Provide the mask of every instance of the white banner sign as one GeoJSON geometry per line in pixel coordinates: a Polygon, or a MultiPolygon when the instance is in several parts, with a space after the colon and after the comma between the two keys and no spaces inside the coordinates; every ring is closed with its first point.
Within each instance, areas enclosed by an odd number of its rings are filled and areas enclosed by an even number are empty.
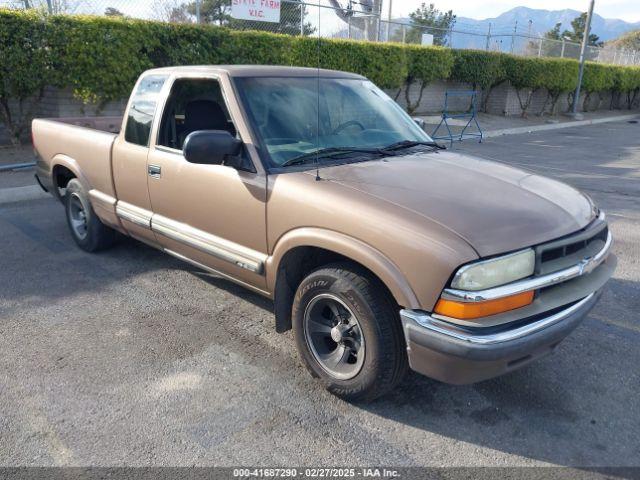
{"type": "Polygon", "coordinates": [[[280,23],[280,0],[232,0],[231,16],[236,19],[269,22],[280,23]]]}

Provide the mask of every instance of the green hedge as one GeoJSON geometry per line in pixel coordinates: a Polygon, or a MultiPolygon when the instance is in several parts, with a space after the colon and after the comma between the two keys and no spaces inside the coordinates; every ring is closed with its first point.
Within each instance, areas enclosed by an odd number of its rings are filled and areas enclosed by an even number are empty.
{"type": "Polygon", "coordinates": [[[640,89],[640,67],[629,67],[613,66],[614,74],[614,84],[613,91],[620,97],[624,96],[626,101],[627,106],[630,110],[637,99],[640,89]]]}
{"type": "Polygon", "coordinates": [[[497,52],[491,52],[476,50],[452,50],[454,62],[450,78],[459,82],[471,84],[474,90],[480,89],[485,91],[483,102],[481,109],[485,111],[491,93],[493,88],[508,80],[505,68],[505,55],[497,52]]]}
{"type": "Polygon", "coordinates": [[[557,105],[560,95],[567,93],[574,92],[577,85],[577,81],[579,66],[577,62],[572,60],[557,58],[541,58],[537,59],[541,65],[541,69],[539,75],[538,87],[546,90],[547,96],[542,108],[539,113],[540,115],[544,114],[548,105],[550,105],[550,113],[555,114],[557,105]]]}
{"type": "MultiPolygon", "coordinates": [[[[394,88],[399,86],[404,82],[408,72],[405,49],[401,46],[396,44],[379,44],[346,40],[319,39],[310,37],[296,37],[288,36],[289,48],[289,55],[277,64],[281,64],[317,68],[316,67],[354,72],[366,76],[382,88],[394,88]]],[[[237,63],[234,58],[229,58],[229,63],[237,63]]],[[[246,35],[248,32],[236,32],[240,35],[246,35]]]]}
{"type": "Polygon", "coordinates": [[[18,139],[28,126],[28,120],[32,117],[36,107],[36,102],[27,101],[32,97],[41,98],[46,85],[55,82],[51,75],[51,53],[46,47],[47,41],[50,37],[50,24],[34,13],[30,12],[17,15],[0,10],[0,117],[2,121],[9,129],[12,140],[18,139]],[[10,101],[16,101],[19,107],[17,113],[9,108],[10,101]]]}
{"type": "Polygon", "coordinates": [[[602,100],[602,93],[614,90],[617,74],[615,66],[592,62],[588,62],[583,75],[582,88],[586,94],[584,99],[583,110],[587,111],[593,94],[598,94],[598,108],[602,100]]]}
{"type": "Polygon", "coordinates": [[[407,73],[405,77],[405,98],[408,112],[413,113],[417,109],[421,102],[425,87],[433,81],[440,79],[444,80],[449,78],[453,65],[453,55],[451,50],[440,47],[426,47],[411,45],[397,45],[397,47],[402,49],[405,53],[407,68],[407,73]],[[411,101],[410,91],[413,84],[419,85],[419,94],[414,102],[411,101]]]}
{"type": "MultiPolygon", "coordinates": [[[[577,75],[577,62],[573,60],[542,58],[526,58],[493,52],[448,49],[391,43],[375,43],[281,35],[254,31],[235,31],[222,27],[172,24],[113,17],[78,16],[43,16],[35,12],[0,9],[0,117],[16,139],[27,128],[32,113],[46,86],[70,87],[79,99],[98,104],[127,97],[136,79],[143,70],[159,66],[205,64],[272,64],[330,68],[355,72],[366,76],[383,88],[405,90],[408,110],[413,111],[418,105],[425,87],[432,81],[452,79],[488,91],[507,80],[517,89],[523,114],[527,113],[533,92],[546,88],[553,107],[559,94],[573,90],[577,75]],[[10,115],[9,100],[19,103],[18,114],[10,115]],[[419,88],[418,101],[410,101],[412,88],[419,88]]],[[[611,90],[632,106],[640,90],[640,68],[587,63],[584,78],[586,93],[611,90]]]]}

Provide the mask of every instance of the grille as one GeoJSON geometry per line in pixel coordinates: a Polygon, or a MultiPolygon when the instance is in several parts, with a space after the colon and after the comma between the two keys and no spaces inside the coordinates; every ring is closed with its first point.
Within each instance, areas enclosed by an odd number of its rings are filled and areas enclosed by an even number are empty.
{"type": "Polygon", "coordinates": [[[598,219],[582,231],[559,240],[544,244],[536,247],[536,275],[543,275],[567,268],[577,264],[584,258],[591,257],[598,253],[605,245],[608,235],[608,228],[607,224],[604,220],[598,219]]]}

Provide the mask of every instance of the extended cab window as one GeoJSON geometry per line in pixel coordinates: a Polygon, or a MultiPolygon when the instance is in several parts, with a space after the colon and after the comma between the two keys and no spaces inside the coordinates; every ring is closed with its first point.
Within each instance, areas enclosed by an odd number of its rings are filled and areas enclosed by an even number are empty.
{"type": "Polygon", "coordinates": [[[232,122],[224,100],[219,82],[214,79],[177,79],[172,87],[162,118],[157,144],[166,147],[181,150],[187,136],[194,131],[203,130],[225,130],[235,136],[236,130],[232,122]]]}
{"type": "Polygon", "coordinates": [[[144,146],[149,146],[149,138],[155,110],[159,94],[167,78],[167,75],[148,75],[141,80],[134,94],[128,114],[125,130],[125,141],[144,146]]]}

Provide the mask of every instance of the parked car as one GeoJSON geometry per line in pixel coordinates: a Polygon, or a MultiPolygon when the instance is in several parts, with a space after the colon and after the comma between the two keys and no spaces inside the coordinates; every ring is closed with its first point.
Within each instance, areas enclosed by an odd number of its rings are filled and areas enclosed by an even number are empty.
{"type": "Polygon", "coordinates": [[[43,187],[63,202],[72,237],[81,249],[92,252],[110,247],[120,232],[273,299],[277,332],[292,330],[303,364],[333,393],[346,399],[371,399],[395,388],[408,368],[454,385],[475,382],[509,372],[553,351],[594,305],[617,264],[605,216],[587,196],[560,182],[497,163],[441,149],[397,104],[367,79],[351,73],[290,67],[204,66],[154,69],[142,74],[133,91],[119,131],[113,119],[36,119],[33,123],[34,145],[38,155],[37,178],[43,187]]]}

